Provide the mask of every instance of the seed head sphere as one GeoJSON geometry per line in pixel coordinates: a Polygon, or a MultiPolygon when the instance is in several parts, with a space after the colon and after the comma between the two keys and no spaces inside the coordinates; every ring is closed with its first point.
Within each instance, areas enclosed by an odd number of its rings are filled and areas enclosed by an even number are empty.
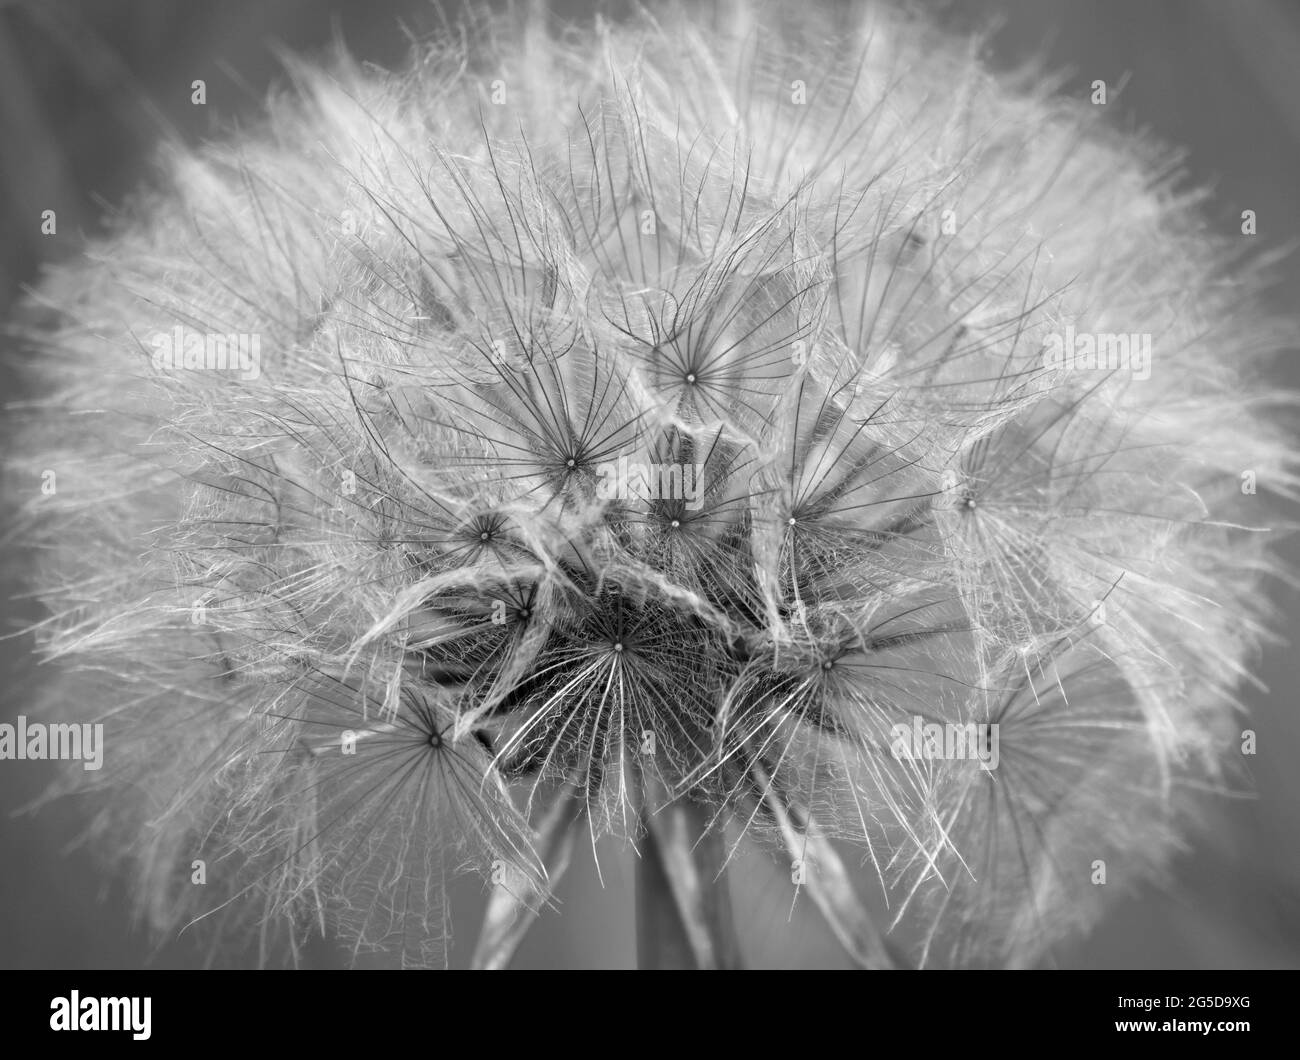
{"type": "Polygon", "coordinates": [[[260,935],[266,962],[293,961],[313,931],[414,966],[445,963],[452,925],[445,889],[457,873],[478,874],[491,897],[477,962],[501,963],[551,896],[570,847],[611,833],[644,844],[662,815],[684,807],[725,863],[756,849],[792,861],[794,882],[864,964],[1025,965],[1099,916],[1102,899],[1151,876],[1175,846],[1201,791],[1241,760],[1237,690],[1263,634],[1267,494],[1292,491],[1295,464],[1261,371],[1280,334],[1258,306],[1256,270],[1206,226],[1159,150],[1108,125],[1104,106],[1051,94],[1031,77],[989,73],[972,45],[893,9],[728,4],[701,14],[668,5],[563,27],[534,16],[467,13],[391,75],[349,60],[296,64],[261,122],[165,160],[164,173],[81,258],[44,279],[25,340],[43,396],[16,449],[28,502],[43,648],[62,673],[43,710],[50,720],[105,723],[105,768],[66,771],[68,789],[95,791],[95,842],[129,861],[145,913],[161,930],[206,929],[216,946],[260,935]]]}

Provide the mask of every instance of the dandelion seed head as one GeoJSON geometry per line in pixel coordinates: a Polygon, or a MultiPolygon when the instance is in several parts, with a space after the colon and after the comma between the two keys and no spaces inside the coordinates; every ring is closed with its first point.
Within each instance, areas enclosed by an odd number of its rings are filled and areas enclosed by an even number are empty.
{"type": "Polygon", "coordinates": [[[39,292],[60,323],[30,332],[52,399],[21,447],[26,465],[64,469],[58,496],[31,505],[31,526],[47,557],[35,583],[51,612],[42,643],[116,730],[102,828],[146,836],[129,846],[154,921],[279,924],[291,953],[309,924],[418,965],[445,960],[447,879],[508,864],[523,904],[546,900],[537,804],[570,791],[591,834],[633,833],[647,791],[703,805],[727,839],[779,846],[794,819],[859,847],[918,961],[1025,964],[1102,911],[1087,866],[1123,854],[1129,881],[1152,875],[1175,844],[1186,791],[1223,774],[1235,722],[1234,691],[1267,628],[1258,590],[1273,561],[1240,509],[1240,468],[1281,494],[1294,490],[1294,464],[1257,372],[1277,334],[1251,300],[1254,278],[1233,285],[1155,153],[1039,87],[989,73],[958,43],[909,15],[752,6],[737,25],[711,28],[679,7],[550,35],[475,12],[463,38],[428,42],[405,74],[295,65],[296,90],[273,98],[264,124],[167,161],[167,180],[82,261],[52,275],[39,292]],[[1064,329],[1151,336],[1151,373],[1066,370],[1043,359],[1046,343],[1064,329]],[[914,722],[998,726],[1000,763],[895,756],[890,740],[914,722]],[[259,373],[157,363],[153,353],[174,331],[259,337],[259,373]],[[230,864],[220,896],[188,894],[173,881],[199,849],[230,864]],[[621,462],[671,471],[655,488],[607,489],[621,462]],[[504,70],[505,104],[484,89],[504,70]]]}

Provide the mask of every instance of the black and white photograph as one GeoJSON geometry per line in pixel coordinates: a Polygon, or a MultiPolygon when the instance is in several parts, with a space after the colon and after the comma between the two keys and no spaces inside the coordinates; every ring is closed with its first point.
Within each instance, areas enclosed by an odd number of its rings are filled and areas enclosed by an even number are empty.
{"type": "MultiPolygon", "coordinates": [[[[9,0],[0,3],[0,429],[3,459],[0,757],[0,964],[38,991],[4,1017],[46,1035],[169,1042],[180,1023],[166,991],[317,991],[320,1018],[376,988],[413,1002],[467,971],[921,972],[926,978],[837,979],[827,990],[877,990],[875,1017],[933,982],[933,1021],[965,990],[1042,992],[1039,1014],[1066,1035],[1248,1037],[1274,1022],[1260,992],[1300,967],[1300,547],[1300,4],[1294,0],[9,0]]],[[[768,1013],[738,992],[717,1011],[768,1013]]]]}

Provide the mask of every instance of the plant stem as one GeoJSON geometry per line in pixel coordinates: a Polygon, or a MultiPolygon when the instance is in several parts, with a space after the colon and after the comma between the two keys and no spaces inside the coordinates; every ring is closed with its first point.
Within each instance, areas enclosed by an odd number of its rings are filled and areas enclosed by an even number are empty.
{"type": "Polygon", "coordinates": [[[725,855],[723,835],[708,829],[708,810],[696,803],[684,799],[642,817],[646,832],[636,876],[638,966],[643,969],[719,969],[740,966],[727,882],[721,874],[725,855]]]}

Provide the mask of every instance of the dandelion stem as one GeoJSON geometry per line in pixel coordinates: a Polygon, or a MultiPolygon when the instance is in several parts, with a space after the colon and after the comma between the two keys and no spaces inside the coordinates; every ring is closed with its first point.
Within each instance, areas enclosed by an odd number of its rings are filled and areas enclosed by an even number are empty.
{"type": "Polygon", "coordinates": [[[702,804],[681,799],[653,813],[642,814],[647,833],[637,870],[637,939],[639,968],[648,969],[723,969],[739,967],[739,956],[726,879],[721,875],[725,857],[723,836],[707,827],[709,816],[702,804]]]}

